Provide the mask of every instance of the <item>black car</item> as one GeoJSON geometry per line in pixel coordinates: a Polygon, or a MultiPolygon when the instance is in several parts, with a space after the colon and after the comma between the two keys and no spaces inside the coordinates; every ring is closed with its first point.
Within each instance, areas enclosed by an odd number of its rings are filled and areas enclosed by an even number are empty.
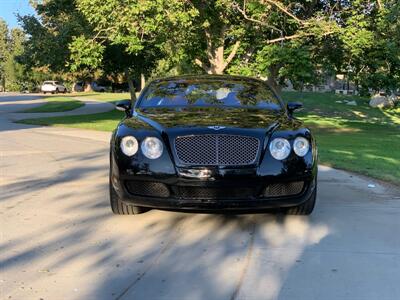
{"type": "Polygon", "coordinates": [[[317,183],[317,150],[315,141],[309,129],[305,128],[302,122],[292,116],[293,111],[301,107],[300,103],[290,103],[286,106],[266,82],[248,77],[212,75],[192,75],[153,80],[143,91],[133,108],[130,101],[117,102],[117,109],[125,111],[126,115],[112,134],[110,156],[110,199],[113,212],[117,214],[136,214],[144,212],[151,208],[189,210],[223,211],[230,210],[258,210],[270,208],[279,208],[290,214],[309,215],[315,206],[317,183]]]}

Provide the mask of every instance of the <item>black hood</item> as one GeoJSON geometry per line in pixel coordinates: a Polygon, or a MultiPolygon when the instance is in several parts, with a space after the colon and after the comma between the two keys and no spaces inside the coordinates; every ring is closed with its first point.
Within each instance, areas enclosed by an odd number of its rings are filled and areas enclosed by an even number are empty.
{"type": "Polygon", "coordinates": [[[292,130],[298,128],[301,122],[288,117],[284,111],[279,111],[263,109],[235,108],[219,108],[213,107],[211,108],[189,108],[171,109],[159,108],[143,109],[137,110],[133,117],[125,120],[123,125],[134,128],[152,127],[159,131],[168,131],[168,129],[181,128],[202,128],[212,126],[221,126],[229,128],[258,129],[266,129],[272,127],[278,127],[282,130],[292,130]]]}

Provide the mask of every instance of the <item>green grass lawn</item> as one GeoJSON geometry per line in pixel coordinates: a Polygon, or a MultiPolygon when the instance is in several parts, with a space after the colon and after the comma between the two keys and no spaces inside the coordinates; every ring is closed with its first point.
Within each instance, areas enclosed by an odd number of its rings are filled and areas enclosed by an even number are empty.
{"type": "Polygon", "coordinates": [[[109,102],[113,102],[117,101],[130,99],[130,94],[128,93],[105,93],[87,92],[89,93],[83,92],[79,92],[81,93],[75,93],[71,94],[71,97],[75,97],[91,99],[100,101],[109,102]]]}
{"type": "Polygon", "coordinates": [[[112,131],[117,125],[120,120],[124,117],[124,113],[120,111],[114,110],[113,111],[102,113],[88,115],[66,116],[33,119],[29,119],[18,121],[19,123],[48,126],[69,127],[87,129],[97,130],[102,131],[112,131]]]}
{"type": "MultiPolygon", "coordinates": [[[[388,110],[383,110],[368,107],[368,99],[354,96],[345,96],[326,93],[312,93],[286,92],[283,96],[286,101],[299,101],[304,103],[304,110],[295,114],[300,118],[311,128],[316,136],[319,149],[319,157],[322,164],[356,172],[380,179],[400,184],[400,108],[388,110]],[[335,101],[355,100],[358,106],[351,106],[335,101]]],[[[123,116],[123,112],[115,111],[105,113],[83,116],[56,117],[52,118],[24,120],[23,123],[41,125],[48,125],[81,128],[108,131],[112,131],[123,116]]],[[[129,98],[127,94],[114,94],[111,98],[106,94],[98,94],[105,101],[115,101],[129,98]]],[[[96,99],[97,94],[93,94],[87,98],[96,99]]]]}
{"type": "Polygon", "coordinates": [[[368,107],[368,99],[354,96],[346,96],[330,94],[288,92],[283,94],[286,101],[302,101],[305,109],[297,114],[313,131],[317,139],[320,163],[338,168],[357,172],[380,179],[400,184],[400,108],[385,110],[368,107]],[[335,101],[354,100],[358,103],[356,107],[335,101]]]}
{"type": "Polygon", "coordinates": [[[63,112],[73,110],[78,108],[84,106],[84,103],[71,97],[67,96],[48,96],[50,97],[45,97],[46,103],[40,106],[32,108],[22,111],[24,113],[37,113],[58,112],[63,112]]]}

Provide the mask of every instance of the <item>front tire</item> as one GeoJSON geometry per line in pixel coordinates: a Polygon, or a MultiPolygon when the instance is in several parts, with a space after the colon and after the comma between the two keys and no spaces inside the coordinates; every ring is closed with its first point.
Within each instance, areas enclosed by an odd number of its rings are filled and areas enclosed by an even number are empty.
{"type": "Polygon", "coordinates": [[[313,211],[315,206],[316,200],[317,188],[316,185],[314,190],[308,199],[303,203],[297,206],[289,208],[286,210],[286,214],[291,215],[310,215],[313,211]]]}

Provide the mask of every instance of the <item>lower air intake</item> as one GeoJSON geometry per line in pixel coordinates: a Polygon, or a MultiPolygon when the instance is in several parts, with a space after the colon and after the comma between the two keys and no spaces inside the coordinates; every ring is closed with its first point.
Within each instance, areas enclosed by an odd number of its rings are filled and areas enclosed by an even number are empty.
{"type": "Polygon", "coordinates": [[[271,184],[267,186],[266,186],[263,192],[263,196],[266,197],[272,197],[287,196],[299,194],[303,190],[304,184],[303,180],[298,182],[281,183],[271,184]]]}
{"type": "Polygon", "coordinates": [[[129,193],[133,195],[141,196],[158,197],[165,198],[170,196],[170,192],[168,188],[165,184],[157,182],[135,181],[130,180],[125,183],[126,187],[129,193]]]}
{"type": "Polygon", "coordinates": [[[200,200],[215,199],[246,199],[254,196],[254,189],[250,188],[242,187],[233,188],[235,187],[226,188],[228,187],[192,187],[179,186],[174,188],[175,197],[185,199],[196,199],[200,200]]]}

